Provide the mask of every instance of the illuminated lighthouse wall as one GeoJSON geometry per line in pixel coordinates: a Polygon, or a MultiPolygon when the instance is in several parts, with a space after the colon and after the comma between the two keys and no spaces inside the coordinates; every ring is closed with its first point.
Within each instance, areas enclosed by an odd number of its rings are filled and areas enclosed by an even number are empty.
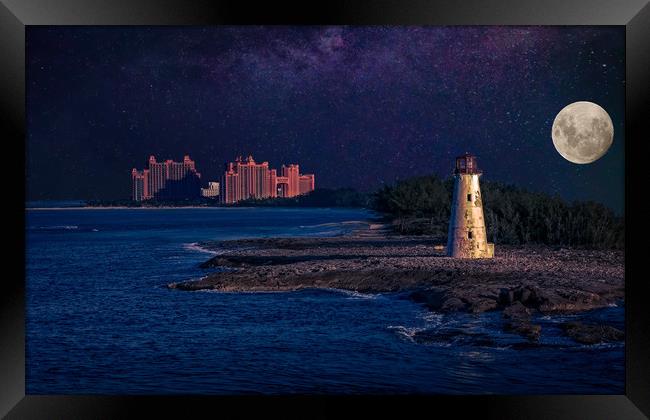
{"type": "Polygon", "coordinates": [[[483,206],[479,182],[479,178],[482,173],[479,169],[475,157],[467,153],[457,158],[454,174],[454,185],[451,214],[448,234],[447,255],[456,258],[492,258],[494,254],[494,244],[487,242],[486,228],[484,219],[483,206]]]}

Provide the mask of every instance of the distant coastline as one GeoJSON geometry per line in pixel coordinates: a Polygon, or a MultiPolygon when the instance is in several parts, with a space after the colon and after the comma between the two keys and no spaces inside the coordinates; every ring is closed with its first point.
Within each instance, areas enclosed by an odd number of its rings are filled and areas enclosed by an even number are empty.
{"type": "Polygon", "coordinates": [[[25,207],[25,210],[31,211],[34,210],[40,211],[47,210],[108,210],[123,209],[138,210],[161,209],[203,209],[226,208],[251,208],[249,207],[216,206],[80,206],[76,207],[25,207]]]}
{"type": "MultiPolygon", "coordinates": [[[[233,204],[222,204],[218,198],[205,198],[193,200],[169,201],[96,200],[54,201],[65,205],[51,205],[46,201],[33,201],[39,205],[26,205],[30,210],[86,209],[197,209],[214,208],[355,208],[372,210],[380,214],[392,232],[403,235],[421,236],[447,236],[453,182],[451,178],[442,179],[434,175],[406,179],[372,192],[360,192],[350,188],[327,189],[319,188],[307,194],[286,198],[256,199],[243,200],[233,204]]],[[[488,240],[494,243],[510,245],[539,245],[600,249],[625,249],[625,219],[601,203],[586,201],[566,201],[557,196],[533,192],[512,185],[486,180],[481,186],[488,240]]]]}
{"type": "MultiPolygon", "coordinates": [[[[150,206],[103,206],[62,206],[40,207],[25,207],[25,211],[66,210],[145,210],[168,209],[233,209],[270,208],[271,206],[245,205],[239,205],[235,206],[231,205],[215,205],[211,206],[191,205],[172,205],[150,206]]],[[[313,206],[308,207],[294,206],[272,206],[273,208],[302,209],[306,209],[311,208],[315,209],[320,208],[344,208],[340,206],[330,206],[325,205],[317,207],[313,206]]],[[[349,209],[353,207],[345,207],[349,209]]]]}

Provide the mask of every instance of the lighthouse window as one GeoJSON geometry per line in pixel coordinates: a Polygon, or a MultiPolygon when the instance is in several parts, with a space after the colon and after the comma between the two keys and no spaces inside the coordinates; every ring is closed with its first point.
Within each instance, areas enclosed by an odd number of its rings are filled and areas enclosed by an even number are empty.
{"type": "Polygon", "coordinates": [[[468,231],[468,239],[472,239],[472,232],[470,231],[468,231]]]}
{"type": "Polygon", "coordinates": [[[470,193],[471,194],[467,194],[467,201],[470,202],[472,201],[472,194],[470,193]]]}

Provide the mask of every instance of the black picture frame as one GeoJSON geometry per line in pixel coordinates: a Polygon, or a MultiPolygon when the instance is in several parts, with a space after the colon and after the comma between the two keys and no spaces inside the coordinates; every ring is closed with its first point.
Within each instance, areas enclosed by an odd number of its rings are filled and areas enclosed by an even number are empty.
{"type": "Polygon", "coordinates": [[[533,0],[396,1],[322,1],[297,4],[269,2],[258,4],[245,1],[131,0],[108,1],[96,0],[0,0],[0,70],[2,139],[6,148],[5,171],[18,177],[25,173],[25,27],[31,25],[204,25],[227,24],[467,25],[624,25],[626,33],[625,197],[626,239],[626,386],[624,395],[401,396],[331,397],[327,396],[265,397],[133,396],[25,396],[25,281],[24,268],[25,232],[24,185],[7,177],[5,224],[14,228],[11,239],[6,241],[12,275],[6,274],[1,283],[0,414],[12,419],[51,418],[106,418],[139,417],[156,413],[174,416],[196,417],[200,412],[209,417],[268,415],[319,418],[346,415],[405,417],[426,414],[453,413],[453,417],[476,416],[491,418],[567,419],[642,418],[650,415],[650,313],[644,305],[648,290],[648,277],[639,258],[648,245],[633,246],[633,241],[643,235],[635,222],[643,220],[634,215],[635,201],[641,205],[644,194],[633,185],[648,177],[641,172],[643,156],[640,149],[647,136],[644,107],[648,104],[650,61],[650,4],[644,0],[609,1],[603,0],[553,0],[541,2],[533,0]]]}

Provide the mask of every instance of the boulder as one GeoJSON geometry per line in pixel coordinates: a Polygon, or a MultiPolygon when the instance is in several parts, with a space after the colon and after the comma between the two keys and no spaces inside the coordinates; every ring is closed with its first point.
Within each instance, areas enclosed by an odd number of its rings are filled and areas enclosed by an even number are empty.
{"type": "Polygon", "coordinates": [[[528,302],[533,294],[532,290],[528,287],[522,287],[518,292],[518,300],[524,304],[528,302]]]}
{"type": "Polygon", "coordinates": [[[445,292],[440,289],[431,288],[429,289],[417,290],[409,294],[408,298],[413,301],[417,303],[424,304],[428,309],[432,311],[436,311],[440,310],[443,305],[445,301],[445,292]]]}
{"type": "Polygon", "coordinates": [[[520,302],[518,301],[504,309],[503,313],[503,317],[507,319],[530,319],[531,311],[525,306],[520,302]]]}
{"type": "Polygon", "coordinates": [[[514,291],[510,289],[505,288],[501,288],[503,289],[500,289],[499,294],[498,301],[500,305],[505,306],[511,305],[514,301],[514,291]]]}
{"type": "Polygon", "coordinates": [[[465,311],[467,308],[467,304],[460,299],[456,297],[451,297],[446,299],[442,305],[440,309],[444,312],[450,312],[465,311]]]}
{"type": "Polygon", "coordinates": [[[517,300],[515,303],[505,308],[502,315],[507,320],[504,324],[504,330],[514,332],[523,336],[531,340],[536,340],[539,338],[541,331],[541,326],[536,324],[532,324],[530,319],[531,313],[530,309],[517,300]]]}
{"type": "Polygon", "coordinates": [[[599,324],[585,324],[581,322],[568,322],[562,325],[562,328],[565,334],[577,342],[583,344],[595,344],[599,343],[620,341],[624,340],[624,332],[611,326],[599,324]]]}
{"type": "Polygon", "coordinates": [[[484,299],[479,299],[471,302],[470,307],[470,312],[475,313],[480,313],[496,309],[498,307],[498,303],[495,299],[491,299],[483,298],[484,299]]]}
{"type": "Polygon", "coordinates": [[[514,332],[534,341],[538,340],[541,332],[541,325],[533,324],[529,321],[513,320],[504,324],[504,330],[514,332]]]}

